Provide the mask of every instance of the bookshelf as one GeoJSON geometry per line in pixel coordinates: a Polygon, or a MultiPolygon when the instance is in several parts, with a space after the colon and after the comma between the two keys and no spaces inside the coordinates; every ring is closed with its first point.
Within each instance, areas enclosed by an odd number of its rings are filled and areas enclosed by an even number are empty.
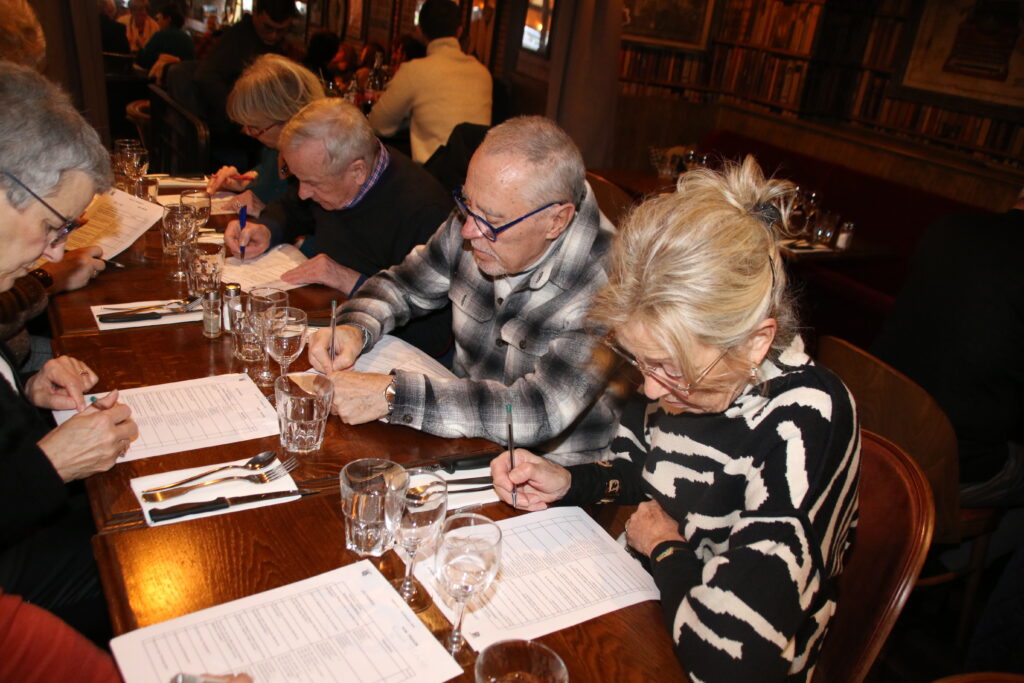
{"type": "Polygon", "coordinates": [[[915,0],[722,0],[718,9],[711,40],[706,50],[680,49],[624,40],[621,52],[620,93],[704,103],[723,102],[778,116],[848,126],[961,153],[989,164],[1024,169],[1024,118],[1018,108],[989,106],[966,98],[928,97],[900,86],[902,70],[915,37],[915,0]]]}

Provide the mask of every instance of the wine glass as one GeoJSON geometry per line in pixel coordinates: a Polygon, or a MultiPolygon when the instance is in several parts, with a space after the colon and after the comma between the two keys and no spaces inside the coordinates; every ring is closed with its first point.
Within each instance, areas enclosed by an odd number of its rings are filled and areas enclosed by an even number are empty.
{"type": "MultiPolygon", "coordinates": [[[[285,307],[288,303],[288,293],[282,290],[268,287],[259,287],[251,290],[248,301],[249,308],[247,313],[252,317],[252,326],[260,331],[262,346],[266,350],[266,312],[278,306],[285,307]]],[[[260,367],[252,378],[258,386],[267,387],[272,386],[275,378],[270,368],[268,354],[264,353],[260,367]]]]}
{"type": "Polygon", "coordinates": [[[126,154],[129,149],[133,147],[141,147],[141,141],[131,138],[122,138],[114,140],[112,156],[112,167],[115,177],[115,183],[118,188],[127,191],[129,190],[126,154]]]}
{"type": "Polygon", "coordinates": [[[435,472],[425,469],[411,469],[406,471],[408,476],[407,485],[396,491],[388,491],[394,502],[387,507],[395,512],[389,515],[391,530],[395,537],[396,544],[402,548],[407,556],[405,577],[391,581],[402,597],[414,612],[420,612],[428,608],[432,603],[430,596],[413,576],[419,550],[432,544],[439,532],[447,510],[447,486],[445,480],[435,472]]]}
{"type": "Polygon", "coordinates": [[[301,353],[305,345],[307,328],[307,314],[299,308],[284,306],[276,306],[264,313],[266,332],[264,338],[266,351],[280,366],[282,376],[287,375],[289,366],[301,353]]]}
{"type": "Polygon", "coordinates": [[[205,228],[208,222],[211,212],[211,198],[209,194],[202,190],[187,190],[180,193],[180,203],[185,206],[189,206],[193,211],[193,218],[195,222],[197,232],[205,228]]]}
{"type": "Polygon", "coordinates": [[[169,250],[177,255],[177,269],[171,273],[170,278],[176,281],[184,281],[186,277],[184,258],[185,247],[194,237],[194,226],[190,208],[179,205],[171,205],[164,208],[164,213],[162,227],[162,234],[165,251],[169,250]]]}
{"type": "Polygon", "coordinates": [[[435,574],[440,586],[457,603],[452,631],[445,645],[453,658],[461,651],[464,641],[461,629],[466,603],[475,595],[482,593],[489,587],[497,572],[500,563],[501,531],[496,524],[482,515],[470,513],[452,515],[444,524],[439,548],[436,554],[435,574]]]}
{"type": "Polygon", "coordinates": [[[125,174],[130,184],[130,192],[135,196],[142,196],[142,179],[148,170],[149,160],[149,155],[147,150],[140,144],[127,147],[123,150],[123,159],[125,174]]]}

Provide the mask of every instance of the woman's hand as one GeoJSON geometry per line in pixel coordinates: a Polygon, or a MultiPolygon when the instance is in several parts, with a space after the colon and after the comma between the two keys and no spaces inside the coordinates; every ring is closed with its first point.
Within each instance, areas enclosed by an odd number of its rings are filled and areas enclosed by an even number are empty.
{"type": "Polygon", "coordinates": [[[533,511],[546,509],[550,504],[564,497],[568,491],[571,483],[571,474],[566,468],[550,462],[523,449],[515,449],[515,468],[510,470],[510,459],[507,450],[491,461],[491,470],[494,488],[500,499],[511,505],[511,493],[513,486],[517,487],[516,508],[524,510],[533,511]]]}
{"type": "Polygon", "coordinates": [[[236,192],[240,192],[246,189],[258,176],[257,171],[249,171],[241,174],[235,166],[224,166],[215,173],[209,180],[206,189],[207,193],[212,194],[220,190],[227,190],[236,192]]]}
{"type": "Polygon", "coordinates": [[[54,283],[49,293],[56,293],[78,289],[84,286],[106,268],[106,264],[102,257],[102,249],[96,245],[73,250],[66,251],[61,261],[57,262],[47,262],[40,267],[49,273],[54,283]]]}
{"type": "Polygon", "coordinates": [[[125,453],[131,442],[138,434],[137,424],[131,419],[131,410],[127,405],[117,403],[118,394],[117,390],[93,403],[87,408],[50,432],[37,443],[65,482],[84,478],[96,473],[105,471],[114,465],[117,458],[125,453]]]}
{"type": "Polygon", "coordinates": [[[26,382],[26,394],[30,402],[37,407],[54,410],[64,410],[75,409],[81,411],[87,407],[83,394],[96,384],[98,377],[86,364],[69,356],[60,356],[50,360],[34,375],[26,382]]]}
{"type": "Polygon", "coordinates": [[[656,546],[662,542],[671,540],[686,541],[679,533],[679,523],[667,514],[656,501],[647,501],[639,505],[636,511],[626,522],[626,541],[633,548],[648,557],[656,546]]]}

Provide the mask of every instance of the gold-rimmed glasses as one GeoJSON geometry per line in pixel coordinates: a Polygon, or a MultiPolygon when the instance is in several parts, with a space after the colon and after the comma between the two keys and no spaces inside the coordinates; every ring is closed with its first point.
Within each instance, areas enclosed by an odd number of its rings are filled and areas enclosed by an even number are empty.
{"type": "Polygon", "coordinates": [[[681,373],[672,372],[663,365],[654,366],[641,361],[618,345],[613,334],[610,333],[601,339],[602,343],[647,377],[651,378],[666,389],[687,398],[692,392],[709,374],[728,353],[728,348],[720,354],[691,382],[680,382],[683,378],[681,373]]]}

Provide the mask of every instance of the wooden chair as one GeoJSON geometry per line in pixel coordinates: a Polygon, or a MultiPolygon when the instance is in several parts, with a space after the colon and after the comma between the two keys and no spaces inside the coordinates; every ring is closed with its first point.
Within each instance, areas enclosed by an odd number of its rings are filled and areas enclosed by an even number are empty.
{"type": "Polygon", "coordinates": [[[182,105],[169,96],[167,92],[155,85],[149,85],[150,95],[151,171],[179,175],[207,173],[210,169],[210,139],[207,125],[182,105]]]}
{"type": "Polygon", "coordinates": [[[927,392],[904,374],[856,346],[834,337],[824,336],[819,341],[817,359],[819,363],[835,372],[851,391],[856,401],[862,427],[884,436],[903,448],[925,472],[933,492],[936,518],[935,542],[951,544],[972,540],[971,556],[966,566],[954,571],[921,578],[917,585],[928,586],[943,583],[962,577],[967,577],[957,636],[958,645],[965,643],[974,608],[974,600],[991,536],[998,520],[998,511],[991,509],[969,509],[960,507],[957,439],[951,423],[941,408],[927,392]]]}
{"type": "Polygon", "coordinates": [[[852,547],[839,581],[837,606],[814,675],[814,683],[860,682],[864,680],[883,646],[913,587],[922,567],[931,541],[934,524],[934,508],[928,482],[919,466],[897,445],[869,431],[861,430],[861,471],[859,487],[859,517],[852,547]]]}
{"type": "Polygon", "coordinates": [[[601,176],[587,170],[586,179],[592,189],[599,207],[606,217],[618,228],[621,221],[632,207],[634,203],[633,199],[627,192],[617,185],[601,176]]]}

